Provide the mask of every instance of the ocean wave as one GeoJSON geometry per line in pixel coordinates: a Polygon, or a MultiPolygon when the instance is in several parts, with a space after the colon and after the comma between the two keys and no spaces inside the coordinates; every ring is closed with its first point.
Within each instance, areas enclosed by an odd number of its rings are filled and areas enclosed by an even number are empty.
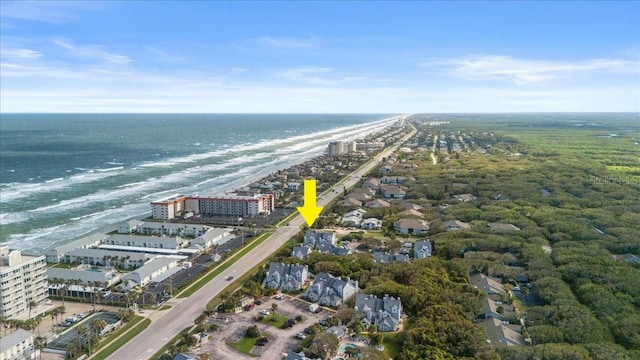
{"type": "MultiPolygon", "coordinates": [[[[285,168],[323,153],[328,141],[356,139],[377,131],[390,125],[390,120],[373,122],[275,140],[267,140],[256,143],[247,143],[200,154],[162,160],[171,164],[193,162],[195,166],[179,169],[165,175],[157,175],[157,171],[149,178],[124,184],[114,184],[112,189],[107,189],[63,200],[57,203],[15,213],[3,214],[0,223],[30,221],[35,225],[27,234],[12,234],[6,239],[13,242],[20,240],[19,248],[50,246],[53,242],[64,241],[91,231],[103,226],[123,221],[139,214],[149,214],[149,201],[177,193],[189,194],[204,193],[222,193],[256,180],[276,171],[285,168]],[[38,228],[39,219],[69,224],[61,230],[61,225],[52,227],[38,228]],[[199,164],[198,161],[224,155],[228,157],[217,164],[199,164]],[[99,211],[95,211],[106,202],[110,208],[99,211]],[[92,213],[85,215],[80,214],[84,208],[92,213]],[[114,203],[122,204],[114,208],[114,203]]],[[[118,166],[104,171],[86,172],[50,183],[28,184],[14,184],[3,189],[2,202],[15,200],[39,193],[52,191],[84,182],[100,181],[108,177],[123,174],[132,176],[137,169],[118,166]],[[10,200],[5,197],[5,190],[10,190],[10,200]]]]}
{"type": "Polygon", "coordinates": [[[83,173],[71,176],[67,178],[58,178],[38,183],[14,183],[2,188],[2,195],[0,198],[0,203],[7,203],[26,198],[34,195],[56,191],[80,184],[100,181],[106,178],[118,175],[116,168],[109,170],[96,173],[92,169],[83,173]]]}
{"type": "Polygon", "coordinates": [[[22,222],[28,220],[28,214],[24,213],[0,213],[0,225],[7,225],[9,224],[22,222]]]}
{"type": "Polygon", "coordinates": [[[108,172],[113,171],[122,170],[125,168],[122,166],[117,166],[119,167],[105,168],[101,168],[95,169],[96,171],[101,172],[108,172]]]}
{"type": "MultiPolygon", "coordinates": [[[[313,133],[272,140],[266,140],[256,143],[249,143],[203,153],[165,159],[159,161],[139,164],[140,167],[147,168],[167,167],[178,164],[189,163],[217,157],[240,155],[246,152],[264,150],[271,148],[277,149],[278,153],[291,151],[283,148],[290,144],[301,150],[311,143],[315,144],[325,142],[335,138],[345,139],[356,138],[375,131],[387,126],[399,117],[393,117],[378,121],[341,127],[313,133]]],[[[27,183],[13,184],[4,188],[0,203],[6,203],[26,198],[34,195],[63,189],[78,184],[99,181],[109,176],[114,176],[121,173],[128,173],[137,169],[135,168],[125,170],[123,166],[102,169],[75,168],[85,173],[78,175],[74,175],[67,178],[58,178],[35,184],[27,183]],[[87,176],[95,173],[95,176],[87,176]]],[[[115,165],[118,163],[110,162],[115,165]]]]}

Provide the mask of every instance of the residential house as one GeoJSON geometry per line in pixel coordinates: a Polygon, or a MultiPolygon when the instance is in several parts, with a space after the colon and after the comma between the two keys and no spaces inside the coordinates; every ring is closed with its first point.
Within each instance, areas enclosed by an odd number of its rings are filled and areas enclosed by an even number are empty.
{"type": "Polygon", "coordinates": [[[337,307],[350,298],[355,295],[358,290],[358,281],[349,279],[344,280],[327,273],[319,273],[315,278],[313,284],[307,289],[303,295],[304,298],[312,302],[317,302],[321,305],[337,307]]]}
{"type": "Polygon", "coordinates": [[[361,227],[362,229],[371,230],[380,230],[382,227],[382,220],[374,218],[367,218],[369,219],[364,219],[361,223],[361,227]]]}
{"type": "Polygon", "coordinates": [[[399,187],[391,185],[387,185],[389,186],[384,186],[380,187],[380,191],[382,192],[384,198],[391,199],[404,199],[406,194],[406,191],[399,187]]]}
{"type": "Polygon", "coordinates": [[[419,259],[423,259],[432,256],[432,251],[433,249],[430,240],[426,239],[427,240],[416,241],[414,245],[414,258],[419,259]]]}
{"type": "Polygon", "coordinates": [[[399,213],[399,215],[404,216],[418,217],[422,217],[423,215],[424,214],[419,211],[414,209],[407,209],[399,213]]]}
{"type": "Polygon", "coordinates": [[[285,264],[272,262],[261,285],[264,288],[275,289],[279,289],[282,291],[293,291],[300,290],[307,280],[308,274],[308,267],[297,264],[285,264]]]}
{"type": "Polygon", "coordinates": [[[302,260],[307,260],[312,251],[311,247],[307,246],[294,246],[294,247],[291,254],[292,257],[296,257],[302,260]]]}
{"type": "Polygon", "coordinates": [[[496,318],[490,318],[490,319],[480,322],[479,325],[485,328],[488,336],[488,342],[491,347],[514,346],[526,346],[526,342],[522,334],[513,328],[514,326],[505,324],[500,320],[496,318]]]}
{"type": "Polygon", "coordinates": [[[338,202],[338,205],[346,207],[360,207],[363,205],[362,202],[352,198],[346,198],[338,202]]]}
{"type": "Polygon", "coordinates": [[[369,178],[363,183],[362,188],[364,189],[376,191],[380,184],[380,182],[378,179],[374,178],[369,178]]]}
{"type": "Polygon", "coordinates": [[[465,230],[470,228],[471,226],[470,224],[463,222],[459,220],[450,220],[442,223],[441,228],[442,230],[446,231],[450,231],[465,230]]]}
{"type": "Polygon", "coordinates": [[[357,209],[352,211],[345,214],[342,219],[342,223],[344,226],[351,227],[360,227],[360,225],[366,212],[366,210],[361,209],[357,209]]]}
{"type": "Polygon", "coordinates": [[[335,245],[337,241],[337,237],[335,233],[330,231],[322,230],[308,230],[305,234],[303,242],[303,245],[311,247],[316,249],[323,246],[330,245],[335,245]]]}
{"type": "Polygon", "coordinates": [[[403,184],[410,180],[413,180],[408,177],[402,176],[383,176],[380,180],[381,185],[382,184],[403,184]]]}
{"type": "Polygon", "coordinates": [[[408,209],[419,210],[423,209],[424,207],[420,205],[408,201],[405,201],[401,202],[401,207],[408,210],[408,209]]]}
{"type": "Polygon", "coordinates": [[[288,182],[287,185],[287,190],[294,191],[298,191],[301,187],[301,183],[299,182],[288,182]]]}
{"type": "Polygon", "coordinates": [[[487,276],[481,273],[476,273],[470,276],[470,282],[474,287],[484,291],[489,295],[497,295],[505,293],[505,289],[501,282],[496,279],[487,276]]]}
{"type": "Polygon", "coordinates": [[[495,318],[501,320],[505,320],[506,318],[504,315],[504,307],[502,301],[498,300],[494,300],[486,296],[483,300],[481,313],[477,317],[478,319],[482,319],[495,318]],[[500,306],[503,310],[498,310],[500,306]]]}
{"type": "Polygon", "coordinates": [[[391,205],[390,203],[384,200],[380,199],[376,199],[366,203],[364,206],[367,208],[375,209],[377,208],[390,207],[391,205]]]}
{"type": "Polygon", "coordinates": [[[402,311],[402,304],[400,298],[397,299],[386,295],[381,299],[376,296],[367,294],[357,294],[354,308],[364,328],[367,329],[372,325],[376,325],[378,331],[388,332],[389,331],[397,331],[401,323],[402,311]]]}
{"type": "Polygon", "coordinates": [[[402,234],[417,235],[425,235],[429,231],[430,227],[428,222],[424,220],[408,218],[403,218],[393,223],[394,230],[402,234]]]}
{"type": "Polygon", "coordinates": [[[346,196],[345,198],[348,199],[354,199],[358,201],[363,202],[369,201],[372,197],[370,194],[368,194],[360,192],[354,192],[356,193],[351,193],[346,196]]]}
{"type": "Polygon", "coordinates": [[[374,252],[373,254],[373,258],[375,263],[379,263],[402,262],[409,262],[410,260],[409,255],[407,254],[392,254],[384,252],[374,252]]]}

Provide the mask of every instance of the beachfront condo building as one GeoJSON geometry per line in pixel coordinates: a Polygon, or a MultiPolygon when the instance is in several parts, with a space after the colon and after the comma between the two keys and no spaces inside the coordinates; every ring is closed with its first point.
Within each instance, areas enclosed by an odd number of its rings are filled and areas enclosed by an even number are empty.
{"type": "Polygon", "coordinates": [[[46,259],[44,255],[31,255],[23,254],[17,250],[10,250],[8,246],[0,246],[0,316],[6,319],[10,319],[19,317],[24,318],[29,312],[29,305],[32,300],[38,304],[43,302],[48,296],[46,266],[46,259]]]}
{"type": "Polygon", "coordinates": [[[274,195],[270,194],[242,195],[234,194],[224,194],[226,195],[207,197],[173,197],[166,199],[151,202],[152,212],[153,219],[172,219],[189,213],[194,215],[215,216],[236,216],[241,217],[246,216],[251,217],[271,213],[274,209],[274,195]]]}
{"type": "Polygon", "coordinates": [[[355,141],[352,142],[335,141],[328,143],[327,154],[330,156],[334,156],[347,153],[356,152],[356,145],[357,145],[355,141]]]}

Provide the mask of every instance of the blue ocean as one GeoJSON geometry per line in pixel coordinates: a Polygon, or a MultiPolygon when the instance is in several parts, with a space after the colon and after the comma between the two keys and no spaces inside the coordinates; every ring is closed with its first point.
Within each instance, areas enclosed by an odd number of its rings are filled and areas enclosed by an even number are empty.
{"type": "Polygon", "coordinates": [[[356,139],[392,124],[391,115],[379,114],[356,115],[232,114],[2,114],[0,129],[0,242],[7,243],[13,248],[37,252],[108,225],[134,217],[148,216],[150,210],[149,201],[177,193],[192,194],[229,191],[274,172],[323,153],[329,141],[356,139]]]}

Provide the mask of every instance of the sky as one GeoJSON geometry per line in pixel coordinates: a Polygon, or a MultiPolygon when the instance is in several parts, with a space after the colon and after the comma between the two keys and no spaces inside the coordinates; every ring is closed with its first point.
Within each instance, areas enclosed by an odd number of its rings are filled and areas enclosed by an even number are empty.
{"type": "Polygon", "coordinates": [[[138,1],[45,1],[41,2],[0,0],[0,112],[51,112],[344,113],[585,112],[640,112],[640,1],[494,2],[471,1],[343,2],[318,1],[308,2],[138,1]]]}

